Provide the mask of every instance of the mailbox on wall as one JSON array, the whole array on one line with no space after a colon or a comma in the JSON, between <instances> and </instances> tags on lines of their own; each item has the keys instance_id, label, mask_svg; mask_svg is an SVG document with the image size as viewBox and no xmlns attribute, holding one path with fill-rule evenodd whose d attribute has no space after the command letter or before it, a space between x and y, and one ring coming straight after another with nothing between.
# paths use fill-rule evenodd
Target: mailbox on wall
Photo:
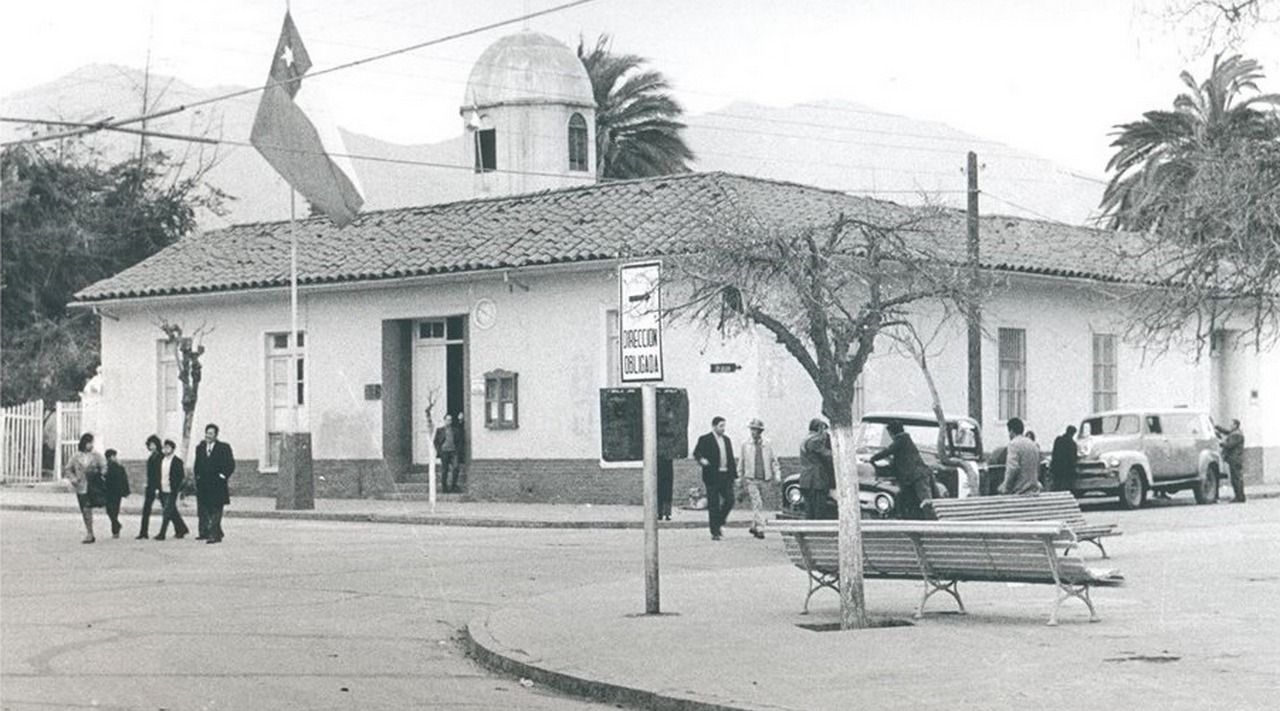
<instances>
[{"instance_id":1,"label":"mailbox on wall","mask_svg":"<svg viewBox=\"0 0 1280 711\"><path fill-rule=\"evenodd\" d=\"M643 460L643 433L641 391L639 387L603 388L600 392L602 450L602 460L609 462L634 462ZM656 388L657 449L659 458L678 459L688 457L688 427L689 407L687 391L681 388Z\"/></svg>"}]
</instances>

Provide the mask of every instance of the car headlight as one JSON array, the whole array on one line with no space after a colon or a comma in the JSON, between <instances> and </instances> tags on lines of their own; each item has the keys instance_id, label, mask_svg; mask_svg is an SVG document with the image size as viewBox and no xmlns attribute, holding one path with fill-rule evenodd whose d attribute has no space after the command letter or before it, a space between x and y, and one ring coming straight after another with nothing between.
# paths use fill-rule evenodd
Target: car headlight
<instances>
[{"instance_id":1,"label":"car headlight","mask_svg":"<svg viewBox=\"0 0 1280 711\"><path fill-rule=\"evenodd\" d=\"M893 508L893 501L892 497L886 494L878 494L874 500L874 505L877 511L881 513L885 513L889 511Z\"/></svg>"},{"instance_id":2,"label":"car headlight","mask_svg":"<svg viewBox=\"0 0 1280 711\"><path fill-rule=\"evenodd\" d=\"M1117 457L1109 457L1106 461L1108 467L1113 468L1118 468L1120 465L1120 459Z\"/></svg>"},{"instance_id":3,"label":"car headlight","mask_svg":"<svg viewBox=\"0 0 1280 711\"><path fill-rule=\"evenodd\" d=\"M803 499L802 493L798 487L794 487L787 489L786 494L787 499L790 504L795 505L799 504Z\"/></svg>"}]
</instances>

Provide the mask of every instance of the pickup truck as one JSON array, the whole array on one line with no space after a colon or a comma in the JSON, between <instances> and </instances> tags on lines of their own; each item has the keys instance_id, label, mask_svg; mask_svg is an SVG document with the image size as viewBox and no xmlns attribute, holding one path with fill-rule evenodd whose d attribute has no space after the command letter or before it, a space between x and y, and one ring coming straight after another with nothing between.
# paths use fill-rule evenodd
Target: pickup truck
<instances>
[{"instance_id":1,"label":"pickup truck","mask_svg":"<svg viewBox=\"0 0 1280 711\"><path fill-rule=\"evenodd\" d=\"M1217 501L1222 462L1221 454L1212 421L1206 413L1184 409L1165 410L1129 410L1100 412L1084 417L1077 435L1078 462L1071 488L1076 497L1097 493L1117 496L1123 509L1136 509L1144 503L1149 492L1173 493L1191 489L1198 505Z\"/></svg>"}]
</instances>

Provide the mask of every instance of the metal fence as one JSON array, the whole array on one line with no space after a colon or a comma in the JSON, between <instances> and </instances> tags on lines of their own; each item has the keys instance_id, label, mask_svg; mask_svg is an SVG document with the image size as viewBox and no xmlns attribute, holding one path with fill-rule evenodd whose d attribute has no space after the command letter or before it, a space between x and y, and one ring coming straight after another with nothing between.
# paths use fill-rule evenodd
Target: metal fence
<instances>
[{"instance_id":1,"label":"metal fence","mask_svg":"<svg viewBox=\"0 0 1280 711\"><path fill-rule=\"evenodd\" d=\"M40 400L3 408L3 425L0 430L0 483L34 483L42 480L44 406Z\"/></svg>"}]
</instances>

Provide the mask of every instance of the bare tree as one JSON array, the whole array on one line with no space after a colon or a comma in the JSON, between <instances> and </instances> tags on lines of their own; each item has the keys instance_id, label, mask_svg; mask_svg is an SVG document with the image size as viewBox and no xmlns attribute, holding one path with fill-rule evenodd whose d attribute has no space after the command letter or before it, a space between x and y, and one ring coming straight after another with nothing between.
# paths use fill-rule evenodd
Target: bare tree
<instances>
[{"instance_id":1,"label":"bare tree","mask_svg":"<svg viewBox=\"0 0 1280 711\"><path fill-rule=\"evenodd\" d=\"M1220 333L1231 331L1242 344L1261 350L1280 339L1280 213L1280 146L1254 143L1228 157L1202 163L1184 194L1164 197L1170 205L1158 229L1130 235L1113 243L1118 263L1130 264L1139 287L1123 296L1133 316L1127 323L1126 338L1156 352L1184 346L1202 356Z\"/></svg>"},{"instance_id":2,"label":"bare tree","mask_svg":"<svg viewBox=\"0 0 1280 711\"><path fill-rule=\"evenodd\" d=\"M1275 0L1160 0L1158 14L1177 27L1184 28L1190 36L1196 37L1201 52L1224 46L1237 46L1256 27L1280 20L1280 3Z\"/></svg>"},{"instance_id":3,"label":"bare tree","mask_svg":"<svg viewBox=\"0 0 1280 711\"><path fill-rule=\"evenodd\" d=\"M1114 172L1101 204L1110 226L1131 231L1114 239L1117 264L1131 266L1130 280L1141 286L1130 293L1129 339L1160 351L1190 339L1197 355L1224 329L1240 332L1256 349L1273 343L1280 334L1280 312L1276 299L1280 273L1280 94L1262 92L1259 85L1264 77L1260 63L1237 55L1215 57L1209 77L1199 83L1186 71L1182 77L1187 90L1175 99L1173 111L1147 111L1142 119L1119 126L1113 146L1117 149L1107 168Z\"/></svg>"},{"instance_id":4,"label":"bare tree","mask_svg":"<svg viewBox=\"0 0 1280 711\"><path fill-rule=\"evenodd\" d=\"M963 223L955 214L929 207L910 210L892 204L849 199L844 212L805 224L776 224L741 216L733 225L710 226L704 248L695 253L668 260L668 280L676 297L669 313L727 333L756 326L773 336L808 374L822 399L822 414L830 421L840 506L840 568L841 628L845 629L869 627L864 597L858 485L853 450L853 404L856 382L881 334L912 325L929 305L947 304L946 313L969 313L977 302L962 246Z\"/></svg>"}]
</instances>

